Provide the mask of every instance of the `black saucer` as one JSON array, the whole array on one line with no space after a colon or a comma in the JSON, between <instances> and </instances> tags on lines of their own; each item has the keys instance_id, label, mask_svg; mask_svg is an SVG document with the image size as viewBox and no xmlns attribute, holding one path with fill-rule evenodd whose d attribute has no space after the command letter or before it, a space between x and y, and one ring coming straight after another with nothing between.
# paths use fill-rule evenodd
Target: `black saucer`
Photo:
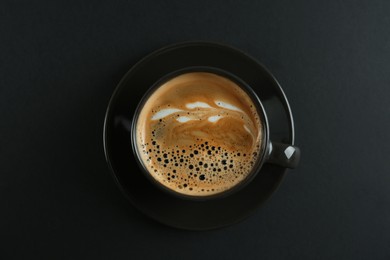
<instances>
[{"instance_id":1,"label":"black saucer","mask_svg":"<svg viewBox=\"0 0 390 260\"><path fill-rule=\"evenodd\" d=\"M138 103L148 88L159 79L170 72L184 67L195 66L211 66L223 69L237 75L254 89L264 105L269 120L270 140L294 144L294 129L292 116L288 102L280 86L276 80L265 68L252 58L238 50L219 44L203 42L189 42L169 46L152 53L143 59L128 71L117 87L109 103L106 115L104 129L104 144L106 159L112 171L117 184L132 204L148 216L164 224L178 228L196 230L206 230L225 226L238 222L248 216L266 200L277 188L286 172L285 168L277 166L266 164L252 182L239 192L224 198L206 201L191 201L177 198L162 191L154 186L142 173L137 164L131 149L130 130L132 116Z\"/></svg>"}]
</instances>

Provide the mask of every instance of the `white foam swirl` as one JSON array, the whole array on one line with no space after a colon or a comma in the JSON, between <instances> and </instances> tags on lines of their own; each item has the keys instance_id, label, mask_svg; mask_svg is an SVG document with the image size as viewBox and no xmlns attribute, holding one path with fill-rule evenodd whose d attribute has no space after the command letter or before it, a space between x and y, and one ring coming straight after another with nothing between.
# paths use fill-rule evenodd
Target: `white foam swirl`
<instances>
[{"instance_id":1,"label":"white foam swirl","mask_svg":"<svg viewBox=\"0 0 390 260\"><path fill-rule=\"evenodd\" d=\"M165 117L170 115L174 113L183 111L184 110L176 109L168 108L170 109L163 109L159 111L152 116L151 120L157 120Z\"/></svg>"},{"instance_id":2,"label":"white foam swirl","mask_svg":"<svg viewBox=\"0 0 390 260\"><path fill-rule=\"evenodd\" d=\"M186 104L186 107L190 109L199 108L213 108L210 105L204 102L193 102L195 103L190 103Z\"/></svg>"},{"instance_id":3,"label":"white foam swirl","mask_svg":"<svg viewBox=\"0 0 390 260\"><path fill-rule=\"evenodd\" d=\"M213 123L216 122L222 118L222 116L218 115L214 116L210 116L208 119L208 121Z\"/></svg>"},{"instance_id":4,"label":"white foam swirl","mask_svg":"<svg viewBox=\"0 0 390 260\"><path fill-rule=\"evenodd\" d=\"M231 110L236 111L243 112L242 110L235 106L225 102L221 101L215 101L215 104L220 107Z\"/></svg>"},{"instance_id":5,"label":"white foam swirl","mask_svg":"<svg viewBox=\"0 0 390 260\"><path fill-rule=\"evenodd\" d=\"M182 116L180 118L179 116L176 120L179 122L184 123L189 121L192 120L190 117Z\"/></svg>"}]
</instances>

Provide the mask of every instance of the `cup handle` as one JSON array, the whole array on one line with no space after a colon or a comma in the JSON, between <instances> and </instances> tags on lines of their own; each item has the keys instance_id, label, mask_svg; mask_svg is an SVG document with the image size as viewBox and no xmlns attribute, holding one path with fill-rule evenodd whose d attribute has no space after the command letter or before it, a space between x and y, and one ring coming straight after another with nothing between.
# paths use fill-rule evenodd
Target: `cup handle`
<instances>
[{"instance_id":1,"label":"cup handle","mask_svg":"<svg viewBox=\"0 0 390 260\"><path fill-rule=\"evenodd\" d=\"M291 168L292 169L297 167L299 163L301 155L300 149L298 147L291 145L282 143L274 142L270 142L269 144L267 163L273 164L287 168Z\"/></svg>"}]
</instances>

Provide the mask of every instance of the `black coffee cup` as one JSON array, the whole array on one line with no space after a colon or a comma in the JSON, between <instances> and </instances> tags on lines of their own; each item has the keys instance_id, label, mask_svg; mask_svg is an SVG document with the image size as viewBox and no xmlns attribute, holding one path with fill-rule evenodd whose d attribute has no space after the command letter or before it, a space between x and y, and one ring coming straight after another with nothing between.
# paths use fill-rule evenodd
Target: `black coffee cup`
<instances>
[{"instance_id":1,"label":"black coffee cup","mask_svg":"<svg viewBox=\"0 0 390 260\"><path fill-rule=\"evenodd\" d=\"M300 158L300 151L298 147L278 142L274 142L269 139L270 132L267 114L261 101L250 86L236 75L228 71L213 67L207 66L196 66L192 67L188 67L176 70L162 77L146 92L140 101L136 109L133 117L131 131L132 149L138 164L145 176L156 186L174 196L185 199L198 200L214 199L228 196L242 189L255 178L262 168L265 163L273 164L287 168L294 168L298 165ZM182 194L176 190L169 188L158 181L152 176L141 157L137 142L136 132L139 115L146 102L155 91L166 82L183 74L193 72L205 72L215 74L221 76L230 80L245 91L255 105L257 113L261 119L263 131L261 146L259 149L257 158L250 171L243 180L230 188L217 194L202 196Z\"/></svg>"}]
</instances>

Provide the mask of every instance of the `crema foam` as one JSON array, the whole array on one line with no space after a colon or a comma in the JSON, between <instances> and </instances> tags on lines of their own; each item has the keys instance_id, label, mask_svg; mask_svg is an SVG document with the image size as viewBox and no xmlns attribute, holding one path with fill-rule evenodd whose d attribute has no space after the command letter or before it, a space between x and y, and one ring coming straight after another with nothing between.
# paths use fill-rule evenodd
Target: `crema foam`
<instances>
[{"instance_id":1,"label":"crema foam","mask_svg":"<svg viewBox=\"0 0 390 260\"><path fill-rule=\"evenodd\" d=\"M228 78L213 73L203 72L191 72L177 76L158 87L150 96L141 109L136 124L136 144L139 154L144 165L154 179L165 187L182 194L196 196L206 196L216 194L230 189L240 183L250 174L257 159L261 152L263 136L263 124L254 103L247 93L239 86Z\"/></svg>"}]
</instances>

